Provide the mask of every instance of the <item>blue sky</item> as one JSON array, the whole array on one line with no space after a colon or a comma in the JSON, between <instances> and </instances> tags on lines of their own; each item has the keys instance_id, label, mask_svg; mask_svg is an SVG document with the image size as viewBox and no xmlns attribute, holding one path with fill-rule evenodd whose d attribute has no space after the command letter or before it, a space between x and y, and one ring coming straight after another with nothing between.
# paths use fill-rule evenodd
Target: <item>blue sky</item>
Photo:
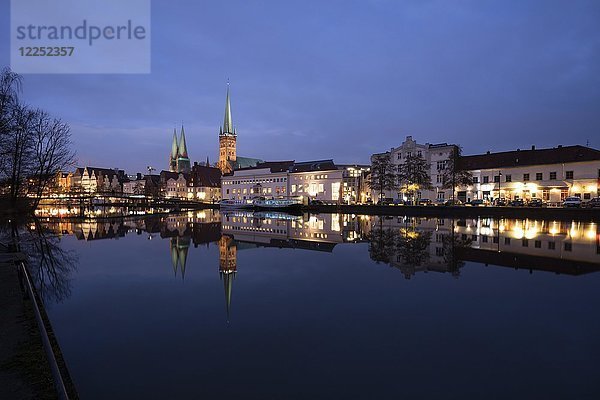
<instances>
[{"instance_id":1,"label":"blue sky","mask_svg":"<svg viewBox=\"0 0 600 400\"><path fill-rule=\"evenodd\" d=\"M143 171L148 164L160 170L167 167L173 127L185 123L188 148L192 161L217 160L217 133L223 119L226 83L230 78L233 118L238 134L238 155L274 160L292 159L299 160L331 158L340 163L367 163L370 155L398 145L410 134L419 142L450 142L462 145L466 154L521 148L590 143L592 147L600 148L600 2L596 1L285 1L217 1L213 2L156 0L152 2L152 73L147 75L24 75L24 100L70 122L80 164L126 168L128 172ZM9 25L8 0L0 0L0 66L8 65Z\"/></svg>"}]
</instances>

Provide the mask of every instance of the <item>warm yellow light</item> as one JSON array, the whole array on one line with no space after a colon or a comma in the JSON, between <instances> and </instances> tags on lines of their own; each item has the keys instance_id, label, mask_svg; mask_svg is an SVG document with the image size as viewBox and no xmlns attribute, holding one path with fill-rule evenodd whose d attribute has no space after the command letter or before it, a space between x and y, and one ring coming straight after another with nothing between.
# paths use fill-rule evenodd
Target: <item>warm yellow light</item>
<instances>
[{"instance_id":1,"label":"warm yellow light","mask_svg":"<svg viewBox=\"0 0 600 400\"><path fill-rule=\"evenodd\" d=\"M588 240L595 240L597 236L597 234L596 230L591 227L590 229L586 231L585 235Z\"/></svg>"}]
</instances>

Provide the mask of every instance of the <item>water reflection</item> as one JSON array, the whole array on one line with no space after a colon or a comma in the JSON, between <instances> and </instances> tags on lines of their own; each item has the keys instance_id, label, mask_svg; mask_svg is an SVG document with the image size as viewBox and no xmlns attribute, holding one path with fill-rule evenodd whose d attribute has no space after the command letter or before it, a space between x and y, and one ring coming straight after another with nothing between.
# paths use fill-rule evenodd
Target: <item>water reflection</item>
<instances>
[{"instance_id":1,"label":"water reflection","mask_svg":"<svg viewBox=\"0 0 600 400\"><path fill-rule=\"evenodd\" d=\"M421 373L438 361L448 374L441 374L434 390L460 390L461 397L479 397L499 381L510 382L497 397L535 397L540 391L581 398L598 388L593 376L598 353L595 340L600 330L595 314L599 273L584 277L556 276L552 273L578 275L600 270L599 232L596 223L500 219L449 219L328 214L312 215L208 211L177 214L81 221L43 220L39 229L61 239L63 247L76 249L82 260L70 299L48 313L83 398L115 398L114 387L126 398L187 398L202 395L209 398L292 398L299 387L297 398L356 398L429 397L430 375ZM475 377L463 393L464 372ZM365 383L359 389L348 385L349 380ZM578 365L566 372L555 365ZM232 375L240 382L231 385Z\"/></svg>"},{"instance_id":2,"label":"water reflection","mask_svg":"<svg viewBox=\"0 0 600 400\"><path fill-rule=\"evenodd\" d=\"M600 268L600 231L597 223L575 221L571 222L485 218L465 219L371 216L343 214L291 215L285 213L205 210L178 214L71 221L45 219L31 225L29 230L47 234L41 236L45 242L32 250L45 266L40 271L54 271L42 280L58 276L62 268L58 258L64 259L66 265L73 265L72 255L60 254L60 247L48 236L72 235L79 240L119 239L129 234L147 234L149 239L168 239L171 265L174 275L185 279L189 247L216 245L219 249L218 272L224 286L227 315L230 313L233 285L238 269L238 252L250 248L272 247L327 252L333 252L336 246L368 242L367 250L372 260L398 269L408 279L420 273L434 272L445 273L457 278L466 261L530 270L541 270L574 275L596 271ZM69 291L54 283L58 297L65 296ZM56 257L49 256L42 251L49 251Z\"/></svg>"},{"instance_id":3,"label":"water reflection","mask_svg":"<svg viewBox=\"0 0 600 400\"><path fill-rule=\"evenodd\" d=\"M64 249L60 243L60 233L48 225L35 218L27 218L22 220L13 219L0 221L0 242L9 246L13 249L27 255L28 259L27 263L29 272L42 301L61 302L71 295L71 274L76 269L78 258L75 252Z\"/></svg>"}]
</instances>

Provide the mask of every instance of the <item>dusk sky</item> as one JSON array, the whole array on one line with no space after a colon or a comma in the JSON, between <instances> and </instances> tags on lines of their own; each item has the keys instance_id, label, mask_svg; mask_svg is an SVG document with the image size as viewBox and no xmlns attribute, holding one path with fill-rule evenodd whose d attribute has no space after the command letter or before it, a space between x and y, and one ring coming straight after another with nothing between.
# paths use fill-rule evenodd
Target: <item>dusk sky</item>
<instances>
[{"instance_id":1,"label":"dusk sky","mask_svg":"<svg viewBox=\"0 0 600 400\"><path fill-rule=\"evenodd\" d=\"M232 114L238 137L238 155L269 160L303 160L332 158L339 163L368 163L370 154L398 146L408 134L421 143L449 142L462 145L465 154L521 148L579 144L600 148L600 1L298 1L225 1L213 2L156 0L152 2L152 74L142 75L24 75L24 101L57 115L71 124L79 165L126 168L127 172L144 172L147 165L167 170L173 128L184 122L191 161L218 160L218 130L223 121L227 78L231 81ZM0 66L9 65L9 0L0 1Z\"/></svg>"}]
</instances>

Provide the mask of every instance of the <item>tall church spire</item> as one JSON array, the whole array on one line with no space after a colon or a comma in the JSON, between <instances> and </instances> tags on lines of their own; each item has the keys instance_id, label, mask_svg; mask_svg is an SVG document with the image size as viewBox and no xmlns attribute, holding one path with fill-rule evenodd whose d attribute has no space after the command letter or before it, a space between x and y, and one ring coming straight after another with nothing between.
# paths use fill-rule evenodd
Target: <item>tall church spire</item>
<instances>
[{"instance_id":1,"label":"tall church spire","mask_svg":"<svg viewBox=\"0 0 600 400\"><path fill-rule=\"evenodd\" d=\"M181 130L181 134L179 142L179 154L177 154L181 157L187 158L188 157L185 137L183 125L182 124Z\"/></svg>"},{"instance_id":2,"label":"tall church spire","mask_svg":"<svg viewBox=\"0 0 600 400\"><path fill-rule=\"evenodd\" d=\"M224 120L223 126L222 130L224 134L234 134L233 127L230 102L229 85L229 81L227 84L227 89L226 102Z\"/></svg>"},{"instance_id":3,"label":"tall church spire","mask_svg":"<svg viewBox=\"0 0 600 400\"><path fill-rule=\"evenodd\" d=\"M177 139L176 130L174 127L172 146L171 153L171 158L173 159L177 158L178 154L178 143Z\"/></svg>"}]
</instances>

